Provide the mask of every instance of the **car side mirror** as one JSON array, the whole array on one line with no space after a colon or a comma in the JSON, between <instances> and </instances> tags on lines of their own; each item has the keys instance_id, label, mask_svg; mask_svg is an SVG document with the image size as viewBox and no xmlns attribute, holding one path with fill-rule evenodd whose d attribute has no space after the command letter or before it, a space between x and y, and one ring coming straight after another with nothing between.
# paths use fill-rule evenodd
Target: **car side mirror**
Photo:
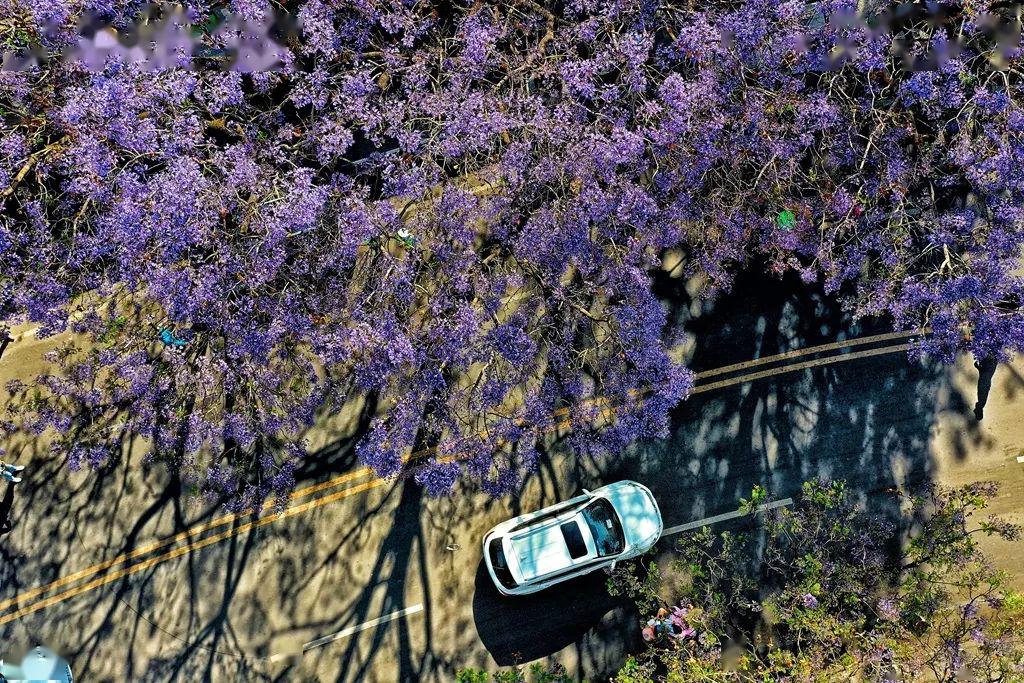
<instances>
[{"instance_id":1,"label":"car side mirror","mask_svg":"<svg viewBox=\"0 0 1024 683\"><path fill-rule=\"evenodd\" d=\"M583 490L582 488L583 494L588 495L592 494L591 493L591 491L585 488Z\"/></svg>"}]
</instances>

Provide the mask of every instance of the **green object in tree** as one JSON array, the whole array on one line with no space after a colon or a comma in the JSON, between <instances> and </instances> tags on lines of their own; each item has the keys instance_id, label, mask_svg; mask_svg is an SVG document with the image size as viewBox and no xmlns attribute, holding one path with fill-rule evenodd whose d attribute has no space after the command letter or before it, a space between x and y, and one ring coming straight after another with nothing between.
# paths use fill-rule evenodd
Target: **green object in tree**
<instances>
[{"instance_id":1,"label":"green object in tree","mask_svg":"<svg viewBox=\"0 0 1024 683\"><path fill-rule=\"evenodd\" d=\"M102 343L107 343L112 340L125 325L128 321L128 318L124 316L118 316L118 317L109 322L106 329L99 337L99 341Z\"/></svg>"},{"instance_id":2,"label":"green object in tree","mask_svg":"<svg viewBox=\"0 0 1024 683\"><path fill-rule=\"evenodd\" d=\"M796 217L793 211L786 209L779 212L776 220L780 227L787 230L790 230L796 226Z\"/></svg>"},{"instance_id":3,"label":"green object in tree","mask_svg":"<svg viewBox=\"0 0 1024 683\"><path fill-rule=\"evenodd\" d=\"M404 227L398 230L396 236L407 248L413 248L419 240L407 230Z\"/></svg>"}]
</instances>

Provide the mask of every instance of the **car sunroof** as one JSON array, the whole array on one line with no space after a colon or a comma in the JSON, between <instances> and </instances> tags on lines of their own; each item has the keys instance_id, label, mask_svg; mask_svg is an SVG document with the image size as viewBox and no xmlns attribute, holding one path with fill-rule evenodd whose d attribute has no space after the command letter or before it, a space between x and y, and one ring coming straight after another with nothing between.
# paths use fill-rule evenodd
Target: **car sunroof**
<instances>
[{"instance_id":1,"label":"car sunroof","mask_svg":"<svg viewBox=\"0 0 1024 683\"><path fill-rule=\"evenodd\" d=\"M571 558L577 559L587 554L587 549L579 526L574 520L560 525L560 529L564 539Z\"/></svg>"}]
</instances>

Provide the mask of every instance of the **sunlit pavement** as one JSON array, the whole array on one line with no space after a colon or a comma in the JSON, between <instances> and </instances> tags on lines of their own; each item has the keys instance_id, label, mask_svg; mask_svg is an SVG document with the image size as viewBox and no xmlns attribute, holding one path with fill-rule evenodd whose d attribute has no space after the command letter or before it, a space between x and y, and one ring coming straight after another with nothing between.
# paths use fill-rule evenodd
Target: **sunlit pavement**
<instances>
[{"instance_id":1,"label":"sunlit pavement","mask_svg":"<svg viewBox=\"0 0 1024 683\"><path fill-rule=\"evenodd\" d=\"M620 478L634 478L654 490L668 527L732 510L756 482L765 484L778 498L793 494L803 480L817 476L846 478L869 506L887 506L883 488L935 479L951 483L995 478L1004 485L992 511L1022 522L1024 427L1019 420L1024 362L996 369L980 424L973 416L979 377L969 358L953 369L909 362L901 352L784 373L695 395L677 410L672 439L643 445L611 463L570 458L557 447L517 500L495 500L464 490L449 499L428 500L412 482L380 482L362 474L294 501L300 511L258 526L252 516L220 521L221 511L200 505L156 470L143 473L135 461L106 474L68 473L41 453L21 457L29 467L13 501L14 530L0 539L3 554L0 639L27 647L42 642L67 655L79 680L451 680L455 669L468 664L488 668L552 656L593 681L613 668L637 641L636 615L605 593L600 573L529 598L500 599L482 571L479 539L489 527L508 517ZM733 307L687 325L698 341L691 363L701 370L836 339L842 323L818 311L814 318L780 294L779 302L734 302ZM355 468L344 444L323 452L306 485ZM27 364L47 342L23 340L7 349L0 374L32 370ZM988 550L1008 569L1015 570L1010 548L994 544ZM182 533L173 544L153 544ZM112 563L126 552L137 555Z\"/></svg>"}]
</instances>

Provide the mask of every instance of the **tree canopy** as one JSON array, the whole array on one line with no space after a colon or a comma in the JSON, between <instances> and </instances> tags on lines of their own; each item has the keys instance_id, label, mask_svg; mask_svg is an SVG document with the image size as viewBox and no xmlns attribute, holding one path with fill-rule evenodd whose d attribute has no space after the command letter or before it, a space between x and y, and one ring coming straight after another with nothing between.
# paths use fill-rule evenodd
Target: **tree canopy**
<instances>
[{"instance_id":1,"label":"tree canopy","mask_svg":"<svg viewBox=\"0 0 1024 683\"><path fill-rule=\"evenodd\" d=\"M951 0L897 14L886 5L851 0L679 3L626 0L611 2L316 0L283 2L275 12L251 0L191 0L186 8L199 49L170 51L178 65L146 61L128 50L92 64L69 56L85 16L124 30L171 16L166 6L142 15L135 0L0 0L0 47L12 55L46 54L39 63L0 71L0 319L38 321L45 336L70 328L77 336L53 357L61 371L10 391L22 400L5 428L54 431L72 466L102 466L118 455L125 434L143 436L155 457L173 463L191 480L246 505L289 487L303 452L301 436L317 415L364 396L377 410L357 453L382 476L398 474L412 448L432 447L415 476L433 493L445 492L465 473L496 494L513 489L536 462L539 438L565 418L591 425L599 397L621 407L610 427L575 431L569 445L584 451L614 451L637 438L665 435L668 413L692 388L692 374L669 353L676 339L650 281L667 249L682 252L681 274L702 277L706 298L727 289L738 271L753 266L821 282L858 316L888 316L898 329L924 329L915 350L947 360L963 349L988 357L1024 347L1024 280L1016 273L1024 237L1024 109L1020 46L1012 41L1013 6ZM274 19L271 65L252 70L236 49L265 35Z\"/></svg>"}]
</instances>

